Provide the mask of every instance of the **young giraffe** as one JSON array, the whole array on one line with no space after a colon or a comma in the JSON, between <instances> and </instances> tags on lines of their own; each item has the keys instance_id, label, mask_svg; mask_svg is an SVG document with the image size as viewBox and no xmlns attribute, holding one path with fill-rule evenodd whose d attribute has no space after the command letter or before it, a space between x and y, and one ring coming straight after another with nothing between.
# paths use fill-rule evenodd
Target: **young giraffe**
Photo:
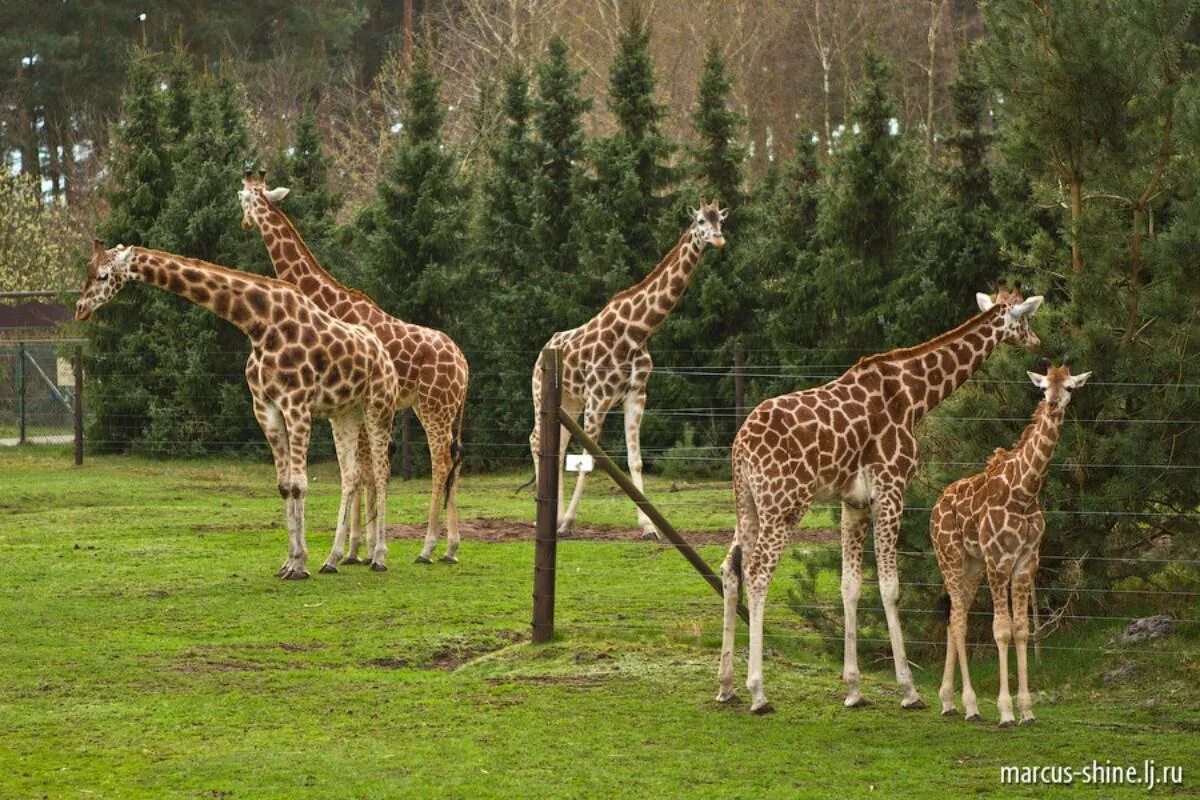
<instances>
[{"instance_id":1,"label":"young giraffe","mask_svg":"<svg viewBox=\"0 0 1200 800\"><path fill-rule=\"evenodd\" d=\"M924 708L910 676L898 615L899 580L896 564L896 544L906 485L917 467L917 446L913 431L918 421L982 366L988 355L1003 341L1034 347L1040 343L1029 327L1029 319L1042 302L1041 296L1023 300L1018 286L1012 293L1002 287L994 300L981 292L977 298L982 311L966 323L920 345L863 358L838 379L816 388L768 399L751 411L736 436L732 448L733 482L737 518L734 542L721 568L724 591L724 625L717 701L732 701L733 649L738 597L743 577L748 588L750 642L747 686L752 695L752 712L772 712L762 689L762 629L766 595L770 580L793 526L816 500L842 500L842 592L845 621L844 679L848 688L845 706L862 706L857 659L857 604L861 588L863 543L872 516L879 583L889 629L897 680L904 692L903 707Z\"/></svg>"},{"instance_id":2,"label":"young giraffe","mask_svg":"<svg viewBox=\"0 0 1200 800\"><path fill-rule=\"evenodd\" d=\"M333 548L321 572L334 572L345 547L351 499L360 487L357 445L362 428L366 430L376 506L369 511L381 520L385 519L390 435L398 388L395 372L381 342L367 329L346 323L323 311L288 283L146 248L119 246L108 250L96 239L74 318L85 321L131 280L151 284L203 306L235 325L250 339L251 349L245 372L257 419L272 449L280 494L284 501L289 539L288 557L277 574L286 579L306 579L305 500L308 485L306 459L313 416L330 418L342 477L341 499ZM384 570L387 547L384 537L378 537L371 554L373 569Z\"/></svg>"},{"instance_id":3,"label":"young giraffe","mask_svg":"<svg viewBox=\"0 0 1200 800\"><path fill-rule=\"evenodd\" d=\"M950 601L951 618L947 631L947 653L940 695L943 715L957 714L953 695L956 657L962 676L962 697L968 721L980 720L975 694L970 683L967 660L966 633L968 613L985 568L994 608L993 631L999 653L1000 687L997 703L1003 728L1015 724L1008 685L1007 652L1010 639L1015 643L1018 679L1018 705L1022 724L1034 722L1027 676L1028 607L1033 590L1045 521L1037 498L1059 438L1065 410L1073 390L1086 384L1091 372L1072 376L1067 366L1049 368L1046 375L1027 372L1033 383L1044 391L1044 399L1033 413L1033 420L1012 450L997 449L982 472L955 482L945 489L931 510L930 533ZM1011 615L1009 608L1009 589L1013 598Z\"/></svg>"},{"instance_id":4,"label":"young giraffe","mask_svg":"<svg viewBox=\"0 0 1200 800\"><path fill-rule=\"evenodd\" d=\"M558 349L562 357L561 407L574 417L584 413L584 430L598 440L606 413L618 402L623 402L628 465L632 481L640 490L644 486L640 448L640 424L645 408L647 383L654 365L646 346L649 338L668 317L685 290L706 243L719 248L725 244L720 225L729 212L714 201L689 212L693 221L661 262L640 283L613 296L597 315L578 328L555 333L545 347ZM569 508L563 511L563 483L559 481L559 534L567 535L574 521L585 486L586 472L579 473ZM540 413L542 365L541 355L533 373L532 387L535 421ZM660 536L650 519L639 508L638 521L645 539ZM539 447L539 431L536 424L529 440L536 473ZM561 467L571 438L564 427L559 462Z\"/></svg>"},{"instance_id":5,"label":"young giraffe","mask_svg":"<svg viewBox=\"0 0 1200 800\"><path fill-rule=\"evenodd\" d=\"M461 436L468 381L468 365L463 353L446 333L409 323L386 314L365 293L343 286L319 264L288 217L275 205L289 194L288 188L265 189L262 171L256 180L247 171L239 197L243 210L243 228L259 228L278 277L296 286L322 309L347 322L370 327L388 351L401 384L397 410L412 407L426 432L432 467L432 486L426 537L416 563L429 564L438 538L440 511L444 503L447 511L447 547L441 561L454 564L460 539L456 479L461 463ZM366 563L357 556L362 537L359 527L356 495L350 551L344 563ZM368 525L368 549L372 548L373 529Z\"/></svg>"}]
</instances>

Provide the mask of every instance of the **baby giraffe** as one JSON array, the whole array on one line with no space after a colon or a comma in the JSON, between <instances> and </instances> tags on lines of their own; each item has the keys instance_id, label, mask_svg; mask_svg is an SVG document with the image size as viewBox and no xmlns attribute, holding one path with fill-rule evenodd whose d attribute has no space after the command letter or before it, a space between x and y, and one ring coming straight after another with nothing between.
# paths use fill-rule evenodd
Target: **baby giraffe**
<instances>
[{"instance_id":1,"label":"baby giraffe","mask_svg":"<svg viewBox=\"0 0 1200 800\"><path fill-rule=\"evenodd\" d=\"M955 658L962 673L962 696L967 720L980 721L976 696L969 679L966 645L967 617L980 580L985 569L994 607L993 631L999 654L1000 685L997 703L1001 718L1000 728L1015 725L1008 683L1007 652L1010 639L1015 642L1018 678L1018 707L1022 725L1034 723L1027 674L1028 607L1036 575L1044 522L1038 496L1060 435L1065 410L1073 390L1087 382L1090 372L1072 376L1067 366L1049 367L1046 375L1027 372L1033 383L1044 391L1044 397L1018 442L1011 450L997 449L982 472L949 485L932 508L930 526L931 538L951 605L944 676L939 692L944 716L958 713L953 699ZM1011 614L1009 604L1010 587L1012 599Z\"/></svg>"}]
</instances>

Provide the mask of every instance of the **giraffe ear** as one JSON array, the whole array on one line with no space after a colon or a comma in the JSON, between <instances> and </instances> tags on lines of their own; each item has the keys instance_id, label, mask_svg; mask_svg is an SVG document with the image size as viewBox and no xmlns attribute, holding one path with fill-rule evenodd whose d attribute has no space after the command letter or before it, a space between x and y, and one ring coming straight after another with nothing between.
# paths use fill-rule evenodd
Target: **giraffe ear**
<instances>
[{"instance_id":1,"label":"giraffe ear","mask_svg":"<svg viewBox=\"0 0 1200 800\"><path fill-rule=\"evenodd\" d=\"M1034 385L1041 389L1046 389L1048 385L1048 381L1046 376L1035 373L1031 371L1027 371L1028 376Z\"/></svg>"},{"instance_id":2,"label":"giraffe ear","mask_svg":"<svg viewBox=\"0 0 1200 800\"><path fill-rule=\"evenodd\" d=\"M694 220L698 216L698 211L693 207L689 205L687 208L687 212L690 219Z\"/></svg>"},{"instance_id":3,"label":"giraffe ear","mask_svg":"<svg viewBox=\"0 0 1200 800\"><path fill-rule=\"evenodd\" d=\"M1022 319L1033 315L1041 305L1044 298L1041 296L1034 296L1024 301L1013 307L1009 313L1016 319Z\"/></svg>"},{"instance_id":4,"label":"giraffe ear","mask_svg":"<svg viewBox=\"0 0 1200 800\"><path fill-rule=\"evenodd\" d=\"M283 200L289 193L290 189L286 187L278 187L265 193L265 197L273 203L277 203Z\"/></svg>"},{"instance_id":5,"label":"giraffe ear","mask_svg":"<svg viewBox=\"0 0 1200 800\"><path fill-rule=\"evenodd\" d=\"M723 221L728 217L731 212L731 209L727 207L719 210L719 218Z\"/></svg>"},{"instance_id":6,"label":"giraffe ear","mask_svg":"<svg viewBox=\"0 0 1200 800\"><path fill-rule=\"evenodd\" d=\"M1072 376L1067 381L1067 386L1071 389L1075 389L1084 385L1090 377L1091 371Z\"/></svg>"},{"instance_id":7,"label":"giraffe ear","mask_svg":"<svg viewBox=\"0 0 1200 800\"><path fill-rule=\"evenodd\" d=\"M978 305L981 311L988 311L994 304L994 300L987 294L979 291L976 295Z\"/></svg>"}]
</instances>

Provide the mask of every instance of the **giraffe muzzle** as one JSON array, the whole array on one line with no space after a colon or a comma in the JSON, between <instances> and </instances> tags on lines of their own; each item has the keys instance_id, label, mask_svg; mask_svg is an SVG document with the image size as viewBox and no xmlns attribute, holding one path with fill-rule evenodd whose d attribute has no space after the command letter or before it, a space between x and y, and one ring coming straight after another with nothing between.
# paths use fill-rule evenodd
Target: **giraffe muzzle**
<instances>
[{"instance_id":1,"label":"giraffe muzzle","mask_svg":"<svg viewBox=\"0 0 1200 800\"><path fill-rule=\"evenodd\" d=\"M717 236L710 240L712 245L717 248L722 248L725 244L725 238L722 236Z\"/></svg>"},{"instance_id":2,"label":"giraffe muzzle","mask_svg":"<svg viewBox=\"0 0 1200 800\"><path fill-rule=\"evenodd\" d=\"M81 303L77 303L74 318L77 321L85 321L91 317L92 313L91 309L86 307Z\"/></svg>"}]
</instances>

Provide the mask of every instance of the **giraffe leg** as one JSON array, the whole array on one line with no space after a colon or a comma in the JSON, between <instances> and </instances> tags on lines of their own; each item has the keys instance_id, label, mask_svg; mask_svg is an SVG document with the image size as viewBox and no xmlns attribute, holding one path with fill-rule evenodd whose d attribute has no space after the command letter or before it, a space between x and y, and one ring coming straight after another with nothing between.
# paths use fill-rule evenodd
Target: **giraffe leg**
<instances>
[{"instance_id":1,"label":"giraffe leg","mask_svg":"<svg viewBox=\"0 0 1200 800\"><path fill-rule=\"evenodd\" d=\"M339 463L341 478L341 497L334 540L330 554L320 569L320 573L338 573L337 566L345 550L349 518L355 498L359 497L359 479L357 459L357 452L359 437L363 422L361 410L356 409L339 417L331 419L335 447Z\"/></svg>"},{"instance_id":2,"label":"giraffe leg","mask_svg":"<svg viewBox=\"0 0 1200 800\"><path fill-rule=\"evenodd\" d=\"M939 690L943 716L957 715L958 711L954 699L955 670L957 659L957 652L952 621L956 609L962 606L963 552L955 538L955 531L949 529L951 525L948 515L935 506L931 518L931 536L945 589L950 601L949 613L946 623L946 650L943 677Z\"/></svg>"},{"instance_id":3,"label":"giraffe leg","mask_svg":"<svg viewBox=\"0 0 1200 800\"><path fill-rule=\"evenodd\" d=\"M1009 606L1009 576L995 569L989 563L987 575L994 605L993 632L998 651L999 663L999 689L997 704L1000 715L999 727L1010 727L1015 724L1008 678L1008 647L1012 634L1012 622Z\"/></svg>"},{"instance_id":4,"label":"giraffe leg","mask_svg":"<svg viewBox=\"0 0 1200 800\"><path fill-rule=\"evenodd\" d=\"M295 528L292 519L294 508L290 495L290 488L288 475L290 459L288 436L281 412L275 405L269 405L254 395L253 400L254 413L271 449L276 469L278 490L284 503L285 521L289 539L289 560L292 547L292 538ZM286 560L276 575L282 576L288 564Z\"/></svg>"},{"instance_id":5,"label":"giraffe leg","mask_svg":"<svg viewBox=\"0 0 1200 800\"><path fill-rule=\"evenodd\" d=\"M371 553L371 569L378 572L387 570L386 563L387 548L386 523L387 488L390 475L389 454L388 450L391 439L394 411L391 407L377 407L369 409L367 423L372 465L372 476L374 480L374 496L370 514L374 519L374 534Z\"/></svg>"},{"instance_id":6,"label":"giraffe leg","mask_svg":"<svg viewBox=\"0 0 1200 800\"><path fill-rule=\"evenodd\" d=\"M364 543L364 539L367 533L364 528L363 514L364 510L363 498L370 492L373 485L370 452L365 425L362 425L356 444L356 464L358 468L359 486L353 497L350 515L351 527L349 553L340 563L349 565L366 564L370 561L360 557L359 552ZM369 509L370 501L368 496L367 506ZM367 542L369 553L371 542Z\"/></svg>"},{"instance_id":7,"label":"giraffe leg","mask_svg":"<svg viewBox=\"0 0 1200 800\"><path fill-rule=\"evenodd\" d=\"M859 707L867 704L860 691L860 675L857 658L857 605L861 594L862 578L863 548L870 519L870 509L856 507L843 502L841 517L842 572L841 579L841 591L844 613L844 656L843 679L847 688L847 694L843 704L847 707Z\"/></svg>"},{"instance_id":8,"label":"giraffe leg","mask_svg":"<svg viewBox=\"0 0 1200 800\"><path fill-rule=\"evenodd\" d=\"M763 655L763 627L766 597L772 575L788 538L789 519L775 515L768 516L760 513L760 538L744 563L749 615L749 650L747 686L752 698L751 711L757 714L771 713L775 710L768 702L763 689L762 659ZM808 503L804 502L800 516L806 511ZM769 542L773 546L763 547L762 542Z\"/></svg>"},{"instance_id":9,"label":"giraffe leg","mask_svg":"<svg viewBox=\"0 0 1200 800\"><path fill-rule=\"evenodd\" d=\"M758 523L757 514L749 488L738 478L735 470L734 484L735 504L737 518L734 542L721 566L723 598L723 621L722 646L719 664L719 690L716 700L723 703L737 699L733 689L733 661L739 596L742 583L742 564L746 551L753 551L758 535Z\"/></svg>"},{"instance_id":10,"label":"giraffe leg","mask_svg":"<svg viewBox=\"0 0 1200 800\"><path fill-rule=\"evenodd\" d=\"M646 394L644 389L638 392L627 395L624 405L624 420L628 465L632 482L638 490L644 492L643 465L640 447L640 426L645 407ZM644 539L660 539L660 534L644 511L638 506L638 523Z\"/></svg>"},{"instance_id":11,"label":"giraffe leg","mask_svg":"<svg viewBox=\"0 0 1200 800\"><path fill-rule=\"evenodd\" d=\"M967 721L977 722L982 720L978 707L977 697L970 680L966 636L970 611L983 574L983 564L967 557L964 564L964 574L958 598L952 598L951 625L959 668L962 678L962 695L965 717Z\"/></svg>"},{"instance_id":12,"label":"giraffe leg","mask_svg":"<svg viewBox=\"0 0 1200 800\"><path fill-rule=\"evenodd\" d=\"M304 579L310 576L306 568L307 550L305 538L305 500L308 486L307 471L307 453L311 427L311 416L306 409L293 407L285 410L289 444L289 501L292 505L292 518L293 532L291 536L288 560L281 571L280 577L290 580Z\"/></svg>"},{"instance_id":13,"label":"giraffe leg","mask_svg":"<svg viewBox=\"0 0 1200 800\"><path fill-rule=\"evenodd\" d=\"M447 496L445 505L447 516L447 546L442 561L449 564L457 563L457 552L460 542L460 535L459 516L457 506L457 498L462 466L462 455L460 449L458 465L451 458L451 469L450 486ZM452 446L455 435L459 437L458 448L462 447L461 435L462 425L461 416L464 412L460 406L451 425L450 435ZM458 434L453 431L455 419L458 421Z\"/></svg>"},{"instance_id":14,"label":"giraffe leg","mask_svg":"<svg viewBox=\"0 0 1200 800\"><path fill-rule=\"evenodd\" d=\"M1032 700L1028 682L1027 659L1027 645L1029 634L1029 607L1033 584L1037 568L1037 554L1023 564L1018 564L1014 572L1012 587L1013 636L1016 655L1018 683L1017 704L1021 725L1032 724L1035 720L1032 710Z\"/></svg>"},{"instance_id":15,"label":"giraffe leg","mask_svg":"<svg viewBox=\"0 0 1200 800\"><path fill-rule=\"evenodd\" d=\"M559 535L565 535L569 533L577 514L586 483L588 473L581 470L578 474L573 494L569 505L559 525ZM590 407L585 410L584 429L585 433L595 441L599 440L605 410ZM561 489L563 481L559 481ZM565 436L563 441L569 441Z\"/></svg>"},{"instance_id":16,"label":"giraffe leg","mask_svg":"<svg viewBox=\"0 0 1200 800\"><path fill-rule=\"evenodd\" d=\"M452 429L450 425L433 424L431 420L420 419L426 431L431 461L431 491L427 530L422 550L415 560L417 564L432 564L432 554L437 542L442 499L446 481L452 467L451 445Z\"/></svg>"},{"instance_id":17,"label":"giraffe leg","mask_svg":"<svg viewBox=\"0 0 1200 800\"><path fill-rule=\"evenodd\" d=\"M898 608L900 589L896 552L903 502L902 490L879 491L875 507L875 520L874 537L878 577L881 596L887 621L897 683L904 695L900 705L907 709L925 709L926 705L915 688L905 649Z\"/></svg>"}]
</instances>

